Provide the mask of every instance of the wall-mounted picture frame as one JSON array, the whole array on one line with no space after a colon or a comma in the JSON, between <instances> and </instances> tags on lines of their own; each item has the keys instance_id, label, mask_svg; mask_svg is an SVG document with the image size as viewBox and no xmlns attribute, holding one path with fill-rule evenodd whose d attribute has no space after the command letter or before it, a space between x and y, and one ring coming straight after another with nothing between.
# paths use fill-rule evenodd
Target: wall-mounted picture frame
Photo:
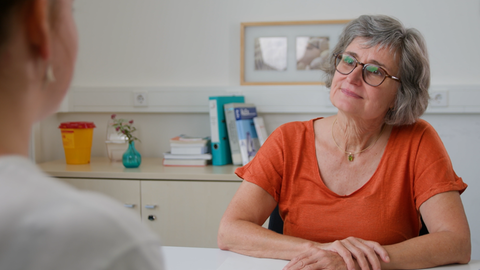
<instances>
[{"instance_id":1,"label":"wall-mounted picture frame","mask_svg":"<svg viewBox=\"0 0 480 270\"><path fill-rule=\"evenodd\" d=\"M319 85L324 84L323 79L324 72L319 68L323 63L331 60L331 50L337 44L339 36L345 26L350 20L327 20L323 21L257 22L241 23L240 85Z\"/></svg>"}]
</instances>

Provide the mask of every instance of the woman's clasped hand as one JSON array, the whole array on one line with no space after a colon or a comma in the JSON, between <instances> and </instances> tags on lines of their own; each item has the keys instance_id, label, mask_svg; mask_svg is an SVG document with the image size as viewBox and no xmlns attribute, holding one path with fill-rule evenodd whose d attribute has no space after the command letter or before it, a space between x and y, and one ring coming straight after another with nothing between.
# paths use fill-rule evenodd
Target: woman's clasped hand
<instances>
[{"instance_id":1,"label":"woman's clasped hand","mask_svg":"<svg viewBox=\"0 0 480 270\"><path fill-rule=\"evenodd\" d=\"M343 240L338 240L328 244L309 244L308 250L295 257L285 266L284 270L309 269L326 269L349 270L380 270L381 266L380 261L388 263L389 259L387 251L378 243L373 241L368 241L353 237L349 237Z\"/></svg>"}]
</instances>

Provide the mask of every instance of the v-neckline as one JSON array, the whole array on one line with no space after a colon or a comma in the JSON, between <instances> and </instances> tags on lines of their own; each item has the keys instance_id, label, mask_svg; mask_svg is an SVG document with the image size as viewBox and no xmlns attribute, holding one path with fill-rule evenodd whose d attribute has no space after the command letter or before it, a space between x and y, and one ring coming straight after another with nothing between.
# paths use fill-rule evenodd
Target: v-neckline
<instances>
[{"instance_id":1,"label":"v-neckline","mask_svg":"<svg viewBox=\"0 0 480 270\"><path fill-rule=\"evenodd\" d=\"M379 163L378 163L377 167L371 177L361 186L357 189L351 193L346 195L341 195L335 192L328 188L320 174L320 170L316 153L315 132L314 122L318 120L325 119L324 117L320 117L311 120L310 126L311 130L310 135L310 142L311 146L310 149L313 149L313 154L311 153L309 154L313 155L315 161L314 163L316 171L316 176L322 188L326 191L331 195L335 197L342 198L349 198L355 195L360 192L368 186L374 183L375 177L381 167L384 166L385 161L390 153L389 149L391 148L397 131L397 127L393 126L388 138L387 145L386 145Z\"/></svg>"}]
</instances>

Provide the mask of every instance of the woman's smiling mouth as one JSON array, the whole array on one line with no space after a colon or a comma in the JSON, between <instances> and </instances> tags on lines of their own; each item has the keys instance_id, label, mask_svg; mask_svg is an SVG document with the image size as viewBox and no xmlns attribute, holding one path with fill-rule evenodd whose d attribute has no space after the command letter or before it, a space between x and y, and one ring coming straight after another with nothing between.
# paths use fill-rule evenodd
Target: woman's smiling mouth
<instances>
[{"instance_id":1,"label":"woman's smiling mouth","mask_svg":"<svg viewBox=\"0 0 480 270\"><path fill-rule=\"evenodd\" d=\"M364 98L358 95L353 92L343 88L340 88L341 92L346 95L349 96L356 98L358 98L362 99Z\"/></svg>"}]
</instances>

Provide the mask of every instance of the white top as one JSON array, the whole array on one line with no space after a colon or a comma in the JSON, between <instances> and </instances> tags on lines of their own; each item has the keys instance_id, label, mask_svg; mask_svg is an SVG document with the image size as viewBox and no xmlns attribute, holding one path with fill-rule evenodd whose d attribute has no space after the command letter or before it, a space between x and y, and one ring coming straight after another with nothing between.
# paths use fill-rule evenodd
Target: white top
<instances>
[{"instance_id":1,"label":"white top","mask_svg":"<svg viewBox=\"0 0 480 270\"><path fill-rule=\"evenodd\" d=\"M144 227L135 215L108 198L98 194L76 190L43 174L38 168L27 159L19 156L0 156L0 270L29 269L42 270L67 269L71 270L78 269L163 269L163 263L160 244L157 236Z\"/></svg>"}]
</instances>

